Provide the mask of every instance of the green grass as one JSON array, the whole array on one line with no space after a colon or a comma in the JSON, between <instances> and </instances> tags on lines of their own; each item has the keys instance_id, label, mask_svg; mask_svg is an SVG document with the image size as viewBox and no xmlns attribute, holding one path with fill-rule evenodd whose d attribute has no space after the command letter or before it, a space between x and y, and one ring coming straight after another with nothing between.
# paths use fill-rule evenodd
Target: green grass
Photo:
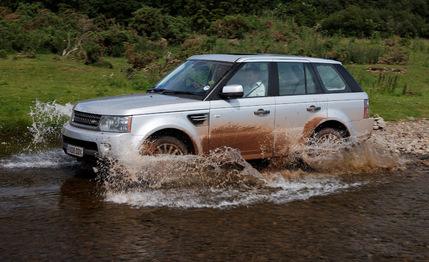
<instances>
[{"instance_id":1,"label":"green grass","mask_svg":"<svg viewBox=\"0 0 429 262\"><path fill-rule=\"evenodd\" d=\"M84 99L96 97L143 92L150 82L154 81L153 77L148 78L142 73L137 74L134 80L128 80L123 72L128 67L124 58L108 58L107 60L113 64L114 68L110 69L84 65L79 61L63 59L57 59L52 55L38 55L36 59L22 59L14 60L10 57L6 59L0 59L0 125L3 130L10 130L20 127L25 127L30 123L28 113L35 100L46 102L55 100L59 103L75 102ZM391 67L398 67L406 70L404 74L399 74L397 88L392 91L382 91L378 85L379 77L378 73L367 72L367 68L371 65L347 65L348 68L369 94L372 114L378 114L388 120L400 120L408 117L429 118L429 54L427 49L421 50L416 49L411 52L410 61L406 66L387 66ZM407 84L407 94L403 94L402 89ZM381 68L387 65L373 65ZM387 73L391 75L396 73Z\"/></svg>"},{"instance_id":2,"label":"green grass","mask_svg":"<svg viewBox=\"0 0 429 262\"><path fill-rule=\"evenodd\" d=\"M370 110L373 115L377 114L388 120L398 120L405 119L409 117L420 118L429 118L429 52L413 51L410 55L410 60L408 64L403 66L371 65L346 65L356 79L363 87L370 97ZM391 91L382 90L379 81L379 73L367 72L369 66L376 67L399 68L405 70L405 73L386 73L386 76L393 78L395 74L398 75L398 79L395 90ZM406 94L403 94L403 89L406 85Z\"/></svg>"},{"instance_id":3,"label":"green grass","mask_svg":"<svg viewBox=\"0 0 429 262\"><path fill-rule=\"evenodd\" d=\"M115 95L143 92L144 91L136 89L140 83L138 79L133 81L129 81L121 70L125 69L127 66L125 59L111 58L107 59L114 65L113 69L102 68L98 67L85 65L78 61L70 60L55 60L53 55L38 55L36 59L23 59L13 60L12 58L4 59L0 59L0 125L5 129L16 126L26 126L29 122L28 112L36 99L45 102L56 100L59 103L75 102L81 100L95 97Z\"/></svg>"}]
</instances>

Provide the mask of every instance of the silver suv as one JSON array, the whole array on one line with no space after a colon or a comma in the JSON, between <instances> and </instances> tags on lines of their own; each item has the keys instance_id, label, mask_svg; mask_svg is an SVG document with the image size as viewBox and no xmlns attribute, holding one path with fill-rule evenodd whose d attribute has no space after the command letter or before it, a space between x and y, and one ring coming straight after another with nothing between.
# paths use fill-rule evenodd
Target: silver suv
<instances>
[{"instance_id":1,"label":"silver suv","mask_svg":"<svg viewBox=\"0 0 429 262\"><path fill-rule=\"evenodd\" d=\"M75 106L70 122L65 124L62 131L63 147L67 154L82 158L89 156L109 156L119 157L131 152L137 152L143 154L204 154L214 149L225 146L239 149L245 159L255 159L275 156L285 144L311 137L357 137L369 134L372 128L373 119L368 118L368 96L339 62L331 60L304 57L277 55L245 55L211 54L193 56L170 73L146 94L140 94L97 99L80 102Z\"/></svg>"}]
</instances>

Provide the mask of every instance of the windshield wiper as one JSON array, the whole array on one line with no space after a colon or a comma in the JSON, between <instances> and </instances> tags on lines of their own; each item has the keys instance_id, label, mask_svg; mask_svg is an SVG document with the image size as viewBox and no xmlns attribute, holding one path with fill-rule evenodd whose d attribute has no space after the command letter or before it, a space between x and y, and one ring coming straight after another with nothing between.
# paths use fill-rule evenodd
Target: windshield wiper
<instances>
[{"instance_id":1,"label":"windshield wiper","mask_svg":"<svg viewBox=\"0 0 429 262\"><path fill-rule=\"evenodd\" d=\"M187 91L183 91L167 90L165 89L160 93L165 94L178 94L193 95L198 95L198 94L191 92Z\"/></svg>"},{"instance_id":2,"label":"windshield wiper","mask_svg":"<svg viewBox=\"0 0 429 262\"><path fill-rule=\"evenodd\" d=\"M196 96L200 95L192 92L186 91L171 90L162 88L152 88L147 90L147 93L158 93L167 95L172 94L177 94L192 95Z\"/></svg>"},{"instance_id":3,"label":"windshield wiper","mask_svg":"<svg viewBox=\"0 0 429 262\"><path fill-rule=\"evenodd\" d=\"M167 89L159 88L151 88L147 90L147 93L161 93Z\"/></svg>"}]
</instances>

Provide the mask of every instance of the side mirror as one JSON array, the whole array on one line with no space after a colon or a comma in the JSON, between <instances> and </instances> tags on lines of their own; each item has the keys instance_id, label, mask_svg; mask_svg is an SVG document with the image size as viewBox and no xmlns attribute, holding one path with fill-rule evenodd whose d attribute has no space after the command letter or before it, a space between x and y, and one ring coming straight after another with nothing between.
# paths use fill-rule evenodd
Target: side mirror
<instances>
[{"instance_id":1,"label":"side mirror","mask_svg":"<svg viewBox=\"0 0 429 262\"><path fill-rule=\"evenodd\" d=\"M227 85L223 87L222 91L221 96L225 98L238 98L243 97L244 94L242 85Z\"/></svg>"}]
</instances>

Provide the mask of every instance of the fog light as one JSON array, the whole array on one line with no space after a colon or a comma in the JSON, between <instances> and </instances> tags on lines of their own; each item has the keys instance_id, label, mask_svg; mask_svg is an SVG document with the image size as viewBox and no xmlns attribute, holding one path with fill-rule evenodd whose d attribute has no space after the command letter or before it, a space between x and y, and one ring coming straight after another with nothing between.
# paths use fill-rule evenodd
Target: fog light
<instances>
[{"instance_id":1,"label":"fog light","mask_svg":"<svg viewBox=\"0 0 429 262\"><path fill-rule=\"evenodd\" d=\"M108 143L100 143L99 150L101 155L105 155L109 153L111 150L111 145Z\"/></svg>"}]
</instances>

